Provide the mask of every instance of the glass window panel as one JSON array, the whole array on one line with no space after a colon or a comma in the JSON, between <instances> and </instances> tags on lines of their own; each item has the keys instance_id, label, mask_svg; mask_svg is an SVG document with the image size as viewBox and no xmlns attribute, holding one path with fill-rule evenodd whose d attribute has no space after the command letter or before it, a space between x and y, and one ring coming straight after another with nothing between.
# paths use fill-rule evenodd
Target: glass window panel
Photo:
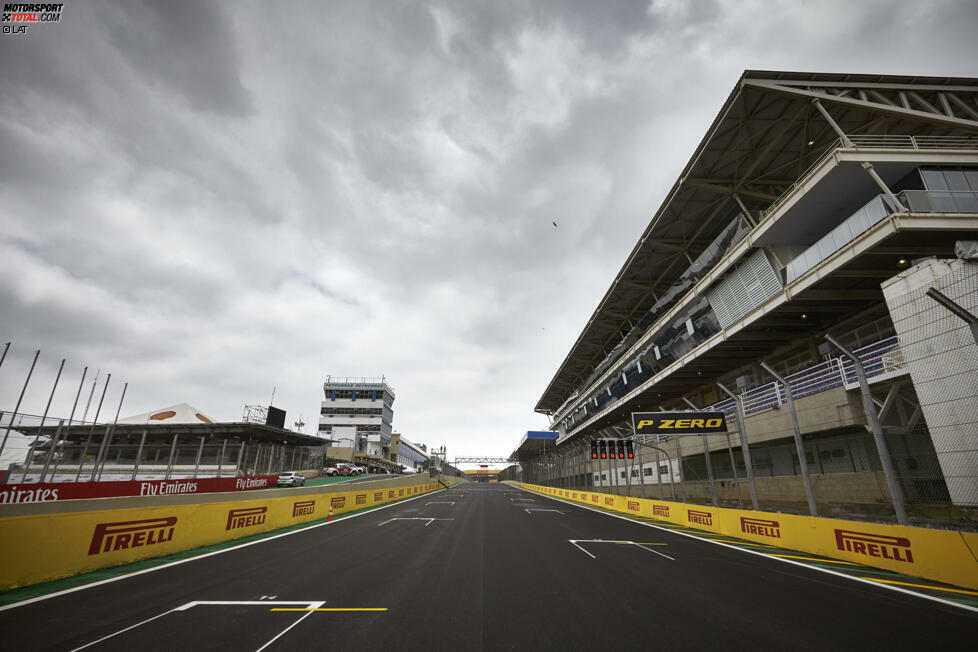
<instances>
[{"instance_id":1,"label":"glass window panel","mask_svg":"<svg viewBox=\"0 0 978 652\"><path fill-rule=\"evenodd\" d=\"M978 193L966 192L959 193L955 193L954 198L959 212L970 213L978 212Z\"/></svg>"},{"instance_id":2,"label":"glass window panel","mask_svg":"<svg viewBox=\"0 0 978 652\"><path fill-rule=\"evenodd\" d=\"M944 170L944 176L947 182L949 190L956 191L969 190L969 187L963 171L957 170Z\"/></svg>"},{"instance_id":3,"label":"glass window panel","mask_svg":"<svg viewBox=\"0 0 978 652\"><path fill-rule=\"evenodd\" d=\"M949 192L931 192L931 201L935 212L957 212L957 208L953 198Z\"/></svg>"},{"instance_id":4,"label":"glass window panel","mask_svg":"<svg viewBox=\"0 0 978 652\"><path fill-rule=\"evenodd\" d=\"M969 183L970 189L973 191L978 191L978 170L965 170L964 174Z\"/></svg>"},{"instance_id":5,"label":"glass window panel","mask_svg":"<svg viewBox=\"0 0 978 652\"><path fill-rule=\"evenodd\" d=\"M921 170L921 172L925 186L929 190L948 190L947 184L944 178L942 171L938 170L926 170Z\"/></svg>"},{"instance_id":6,"label":"glass window panel","mask_svg":"<svg viewBox=\"0 0 978 652\"><path fill-rule=\"evenodd\" d=\"M834 245L836 249L840 249L853 240L853 234L850 228L849 221L847 220L834 229L831 234ZM861 210L860 213L864 213Z\"/></svg>"},{"instance_id":7,"label":"glass window panel","mask_svg":"<svg viewBox=\"0 0 978 652\"><path fill-rule=\"evenodd\" d=\"M826 237L819 241L818 248L821 260L824 260L837 250L830 233L830 236Z\"/></svg>"}]
</instances>

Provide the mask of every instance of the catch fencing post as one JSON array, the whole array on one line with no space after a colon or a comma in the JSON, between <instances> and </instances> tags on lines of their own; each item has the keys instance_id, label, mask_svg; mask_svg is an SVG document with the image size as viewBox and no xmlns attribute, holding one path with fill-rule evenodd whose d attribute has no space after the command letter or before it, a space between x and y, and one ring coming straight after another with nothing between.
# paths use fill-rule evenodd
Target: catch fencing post
<instances>
[{"instance_id":1,"label":"catch fencing post","mask_svg":"<svg viewBox=\"0 0 978 652\"><path fill-rule=\"evenodd\" d=\"M742 452L747 473L753 508L755 510L759 509L753 469L750 451L746 431L742 397L733 393L719 382L715 384L731 398L735 401L737 421Z\"/></svg>"},{"instance_id":2,"label":"catch fencing post","mask_svg":"<svg viewBox=\"0 0 978 652\"><path fill-rule=\"evenodd\" d=\"M165 475L165 479L168 480L170 477L174 463L174 457L176 449L178 437L180 436L175 434L172 441L167 470Z\"/></svg>"},{"instance_id":3,"label":"catch fencing post","mask_svg":"<svg viewBox=\"0 0 978 652\"><path fill-rule=\"evenodd\" d=\"M138 470L141 460L148 431L148 429L145 425L141 435L141 438L134 465L130 480L136 480L138 474Z\"/></svg>"},{"instance_id":4,"label":"catch fencing post","mask_svg":"<svg viewBox=\"0 0 978 652\"><path fill-rule=\"evenodd\" d=\"M761 366L779 382L785 386L785 396L792 422L794 438L807 499L811 516L817 516L818 514L808 467L807 457L793 400L793 391L788 381L777 373L765 362L761 362Z\"/></svg>"},{"instance_id":5,"label":"catch fencing post","mask_svg":"<svg viewBox=\"0 0 978 652\"><path fill-rule=\"evenodd\" d=\"M887 483L896 517L899 524L906 525L908 521L901 489L897 483L888 448L876 411L872 396L862 363L857 356L830 336L826 335L826 339L852 361L858 380L862 396L864 409L868 423L873 434L881 464Z\"/></svg>"},{"instance_id":6,"label":"catch fencing post","mask_svg":"<svg viewBox=\"0 0 978 652\"><path fill-rule=\"evenodd\" d=\"M9 433L20 407L23 398L30 380L39 356L40 351L39 349L35 351L35 355L30 369L25 381L17 402L8 422L3 440L0 444L0 456L2 454L8 439Z\"/></svg>"}]
</instances>

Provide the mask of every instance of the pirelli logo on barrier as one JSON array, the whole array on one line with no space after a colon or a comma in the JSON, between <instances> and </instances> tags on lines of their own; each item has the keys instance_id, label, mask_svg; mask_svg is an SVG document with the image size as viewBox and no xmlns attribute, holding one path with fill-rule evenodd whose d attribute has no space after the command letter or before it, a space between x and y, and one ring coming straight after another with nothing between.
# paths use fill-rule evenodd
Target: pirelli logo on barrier
<instances>
[{"instance_id":1,"label":"pirelli logo on barrier","mask_svg":"<svg viewBox=\"0 0 978 652\"><path fill-rule=\"evenodd\" d=\"M599 503L599 498L597 495L593 495L592 498L592 502L597 503Z\"/></svg>"},{"instance_id":2,"label":"pirelli logo on barrier","mask_svg":"<svg viewBox=\"0 0 978 652\"><path fill-rule=\"evenodd\" d=\"M746 517L740 517L741 531L745 533L774 538L781 538L780 525L779 521Z\"/></svg>"},{"instance_id":3,"label":"pirelli logo on barrier","mask_svg":"<svg viewBox=\"0 0 978 652\"><path fill-rule=\"evenodd\" d=\"M670 513L670 509L669 506L657 505L653 504L653 516L660 516L669 517Z\"/></svg>"},{"instance_id":4,"label":"pirelli logo on barrier","mask_svg":"<svg viewBox=\"0 0 978 652\"><path fill-rule=\"evenodd\" d=\"M403 496L404 494L404 489L400 489L398 493L399 496Z\"/></svg>"},{"instance_id":5,"label":"pirelli logo on barrier","mask_svg":"<svg viewBox=\"0 0 978 652\"><path fill-rule=\"evenodd\" d=\"M382 501L383 499L383 492L381 491L379 492L375 492L374 495L374 501Z\"/></svg>"},{"instance_id":6,"label":"pirelli logo on barrier","mask_svg":"<svg viewBox=\"0 0 978 652\"><path fill-rule=\"evenodd\" d=\"M727 432L724 412L711 412L691 411L689 412L652 412L632 413L632 420L635 434L657 434L673 435Z\"/></svg>"},{"instance_id":7,"label":"pirelli logo on barrier","mask_svg":"<svg viewBox=\"0 0 978 652\"><path fill-rule=\"evenodd\" d=\"M835 536L838 549L870 557L886 559L908 563L914 563L913 555L911 551L911 543L908 538L882 535L855 531L835 529Z\"/></svg>"},{"instance_id":8,"label":"pirelli logo on barrier","mask_svg":"<svg viewBox=\"0 0 978 652\"><path fill-rule=\"evenodd\" d=\"M366 494L357 494L355 498L355 504L359 505L361 504L365 504L367 498Z\"/></svg>"},{"instance_id":9,"label":"pirelli logo on barrier","mask_svg":"<svg viewBox=\"0 0 978 652\"><path fill-rule=\"evenodd\" d=\"M712 513L704 511L692 510L688 510L688 520L690 523L694 523L702 525L712 526Z\"/></svg>"},{"instance_id":10,"label":"pirelli logo on barrier","mask_svg":"<svg viewBox=\"0 0 978 652\"><path fill-rule=\"evenodd\" d=\"M614 499L610 497L606 497L604 500L605 504L613 506L614 504Z\"/></svg>"},{"instance_id":11,"label":"pirelli logo on barrier","mask_svg":"<svg viewBox=\"0 0 978 652\"><path fill-rule=\"evenodd\" d=\"M628 501L627 503L627 507L629 510L636 511L636 512L640 511L640 506L639 502L635 501Z\"/></svg>"},{"instance_id":12,"label":"pirelli logo on barrier","mask_svg":"<svg viewBox=\"0 0 978 652\"><path fill-rule=\"evenodd\" d=\"M578 495L577 493L572 493L572 497L573 499L577 499Z\"/></svg>"},{"instance_id":13,"label":"pirelli logo on barrier","mask_svg":"<svg viewBox=\"0 0 978 652\"><path fill-rule=\"evenodd\" d=\"M336 508L341 508L345 506L345 502L346 498L345 496L341 496L337 497L333 497L331 500L331 507Z\"/></svg>"},{"instance_id":14,"label":"pirelli logo on barrier","mask_svg":"<svg viewBox=\"0 0 978 652\"><path fill-rule=\"evenodd\" d=\"M226 525L226 531L236 529L256 526L264 523L266 519L267 506L261 506L252 508L236 509L229 510Z\"/></svg>"},{"instance_id":15,"label":"pirelli logo on barrier","mask_svg":"<svg viewBox=\"0 0 978 652\"><path fill-rule=\"evenodd\" d=\"M148 546L167 542L173 539L177 517L164 517L151 519L120 522L100 523L95 526L88 553L89 556L117 550Z\"/></svg>"},{"instance_id":16,"label":"pirelli logo on barrier","mask_svg":"<svg viewBox=\"0 0 978 652\"><path fill-rule=\"evenodd\" d=\"M314 514L315 508L315 501L310 500L308 501L301 501L293 503L293 510L292 517L296 517Z\"/></svg>"},{"instance_id":17,"label":"pirelli logo on barrier","mask_svg":"<svg viewBox=\"0 0 978 652\"><path fill-rule=\"evenodd\" d=\"M396 497L396 495L395 490L389 490L388 493L388 498L392 499Z\"/></svg>"}]
</instances>

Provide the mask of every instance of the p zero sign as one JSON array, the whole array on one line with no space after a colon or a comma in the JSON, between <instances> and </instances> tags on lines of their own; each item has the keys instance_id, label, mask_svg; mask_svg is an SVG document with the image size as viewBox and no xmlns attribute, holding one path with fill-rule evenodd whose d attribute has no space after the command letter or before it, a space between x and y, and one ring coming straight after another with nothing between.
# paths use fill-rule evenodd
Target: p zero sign
<instances>
[{"instance_id":1,"label":"p zero sign","mask_svg":"<svg viewBox=\"0 0 978 652\"><path fill-rule=\"evenodd\" d=\"M689 412L652 412L632 413L632 418L635 435L645 434L669 435L723 433L728 432L724 412L705 412L691 411Z\"/></svg>"}]
</instances>

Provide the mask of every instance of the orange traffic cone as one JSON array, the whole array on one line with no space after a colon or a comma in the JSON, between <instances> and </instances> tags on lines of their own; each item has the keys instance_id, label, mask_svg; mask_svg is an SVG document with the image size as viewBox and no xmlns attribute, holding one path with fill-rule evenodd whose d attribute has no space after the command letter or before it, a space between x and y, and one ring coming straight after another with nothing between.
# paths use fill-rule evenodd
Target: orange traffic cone
<instances>
[{"instance_id":1,"label":"orange traffic cone","mask_svg":"<svg viewBox=\"0 0 978 652\"><path fill-rule=\"evenodd\" d=\"M333 519L333 506L331 505L329 509L327 520L328 521L332 521Z\"/></svg>"}]
</instances>

